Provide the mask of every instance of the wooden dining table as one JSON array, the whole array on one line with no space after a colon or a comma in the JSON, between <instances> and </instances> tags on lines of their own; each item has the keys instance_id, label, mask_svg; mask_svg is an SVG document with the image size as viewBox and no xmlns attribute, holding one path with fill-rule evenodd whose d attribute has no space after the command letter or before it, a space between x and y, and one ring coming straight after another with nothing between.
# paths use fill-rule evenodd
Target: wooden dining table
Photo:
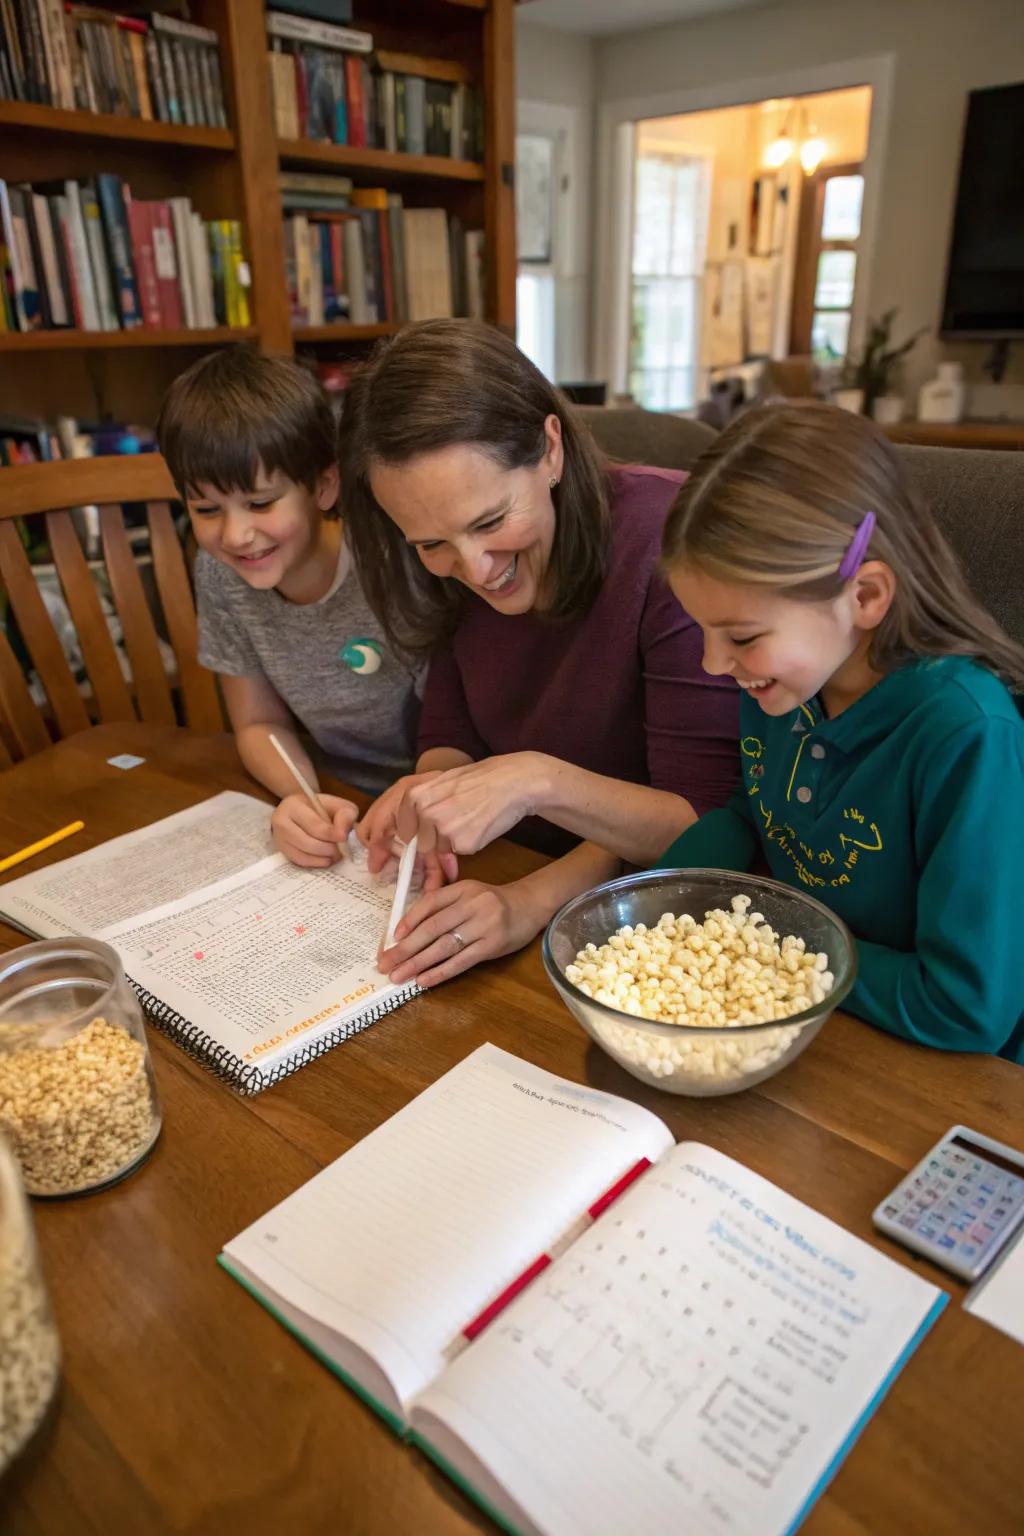
<instances>
[{"instance_id":1,"label":"wooden dining table","mask_svg":"<svg viewBox=\"0 0 1024 1536\"><path fill-rule=\"evenodd\" d=\"M728 1097L679 1097L639 1083L593 1045L550 989L536 944L425 994L258 1097L240 1098L154 1030L149 1032L165 1126L150 1159L124 1183L93 1196L32 1206L42 1263L63 1345L62 1388L49 1422L0 1488L2 1536L155 1536L156 1532L210 1536L455 1536L494 1527L422 1456L399 1439L215 1263L221 1246L487 1040L559 1074L642 1102L664 1119L676 1138L704 1141L743 1163L946 1290L952 1300L896 1381L803 1526L808 1536L992 1536L1024 1530L1024 1347L963 1311L964 1286L874 1232L870 1212L954 1121L1020 1147L1024 1142L1024 1071L1005 1060L918 1049L837 1012L803 1055L770 1081ZM241 767L232 740L126 722L76 736L0 775L0 856L80 817L85 831L11 873L12 878L190 806L224 788L260 792ZM467 863L478 877L502 882L536 865L537 857L505 841ZM0 949L25 943L25 935L0 924ZM108 760L125 752L145 759L126 771Z\"/></svg>"}]
</instances>

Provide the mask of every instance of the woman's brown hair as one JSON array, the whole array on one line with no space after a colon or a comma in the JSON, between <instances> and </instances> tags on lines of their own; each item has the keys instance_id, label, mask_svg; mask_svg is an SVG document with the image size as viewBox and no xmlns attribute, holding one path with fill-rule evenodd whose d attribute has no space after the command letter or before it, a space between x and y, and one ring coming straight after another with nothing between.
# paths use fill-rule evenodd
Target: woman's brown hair
<instances>
[{"instance_id":1,"label":"woman's brown hair","mask_svg":"<svg viewBox=\"0 0 1024 1536\"><path fill-rule=\"evenodd\" d=\"M409 326L392 339L379 343L346 390L339 435L342 509L363 588L391 643L407 651L431 652L453 634L465 601L465 589L457 582L429 575L374 497L369 481L373 463L396 465L457 444L474 446L506 470L538 465L546 449L545 420L554 414L561 424L564 459L560 482L554 493L556 520L549 570L551 599L544 613L551 619L568 619L585 613L595 600L606 573L610 533L606 469L598 448L565 400L509 338L494 327L468 320L433 320Z\"/></svg>"},{"instance_id":2,"label":"woman's brown hair","mask_svg":"<svg viewBox=\"0 0 1024 1536\"><path fill-rule=\"evenodd\" d=\"M893 604L872 637L869 659L874 670L885 674L916 658L959 655L975 659L1015 689L1024 688L1024 653L972 594L955 556L933 518L911 488L897 453L878 428L866 419L825 404L809 403L760 406L742 415L703 452L669 513L663 536L663 566L668 570L685 563L721 580L775 587L797 600L815 601L835 598L843 588L838 569L859 524L870 510L876 519L865 558L888 563L897 578Z\"/></svg>"}]
</instances>

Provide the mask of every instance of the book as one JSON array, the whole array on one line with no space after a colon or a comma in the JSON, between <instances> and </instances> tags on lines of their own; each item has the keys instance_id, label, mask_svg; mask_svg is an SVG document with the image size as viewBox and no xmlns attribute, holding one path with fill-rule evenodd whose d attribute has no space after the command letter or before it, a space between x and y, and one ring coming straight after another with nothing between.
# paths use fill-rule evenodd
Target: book
<instances>
[{"instance_id":1,"label":"book","mask_svg":"<svg viewBox=\"0 0 1024 1536\"><path fill-rule=\"evenodd\" d=\"M721 1152L691 1141L677 1144L661 1120L637 1104L555 1076L491 1045L481 1046L353 1148L224 1246L220 1263L397 1431L413 1441L506 1529L521 1536L594 1536L594 1532L781 1535L798 1525L947 1301L945 1293Z\"/></svg>"},{"instance_id":2,"label":"book","mask_svg":"<svg viewBox=\"0 0 1024 1536\"><path fill-rule=\"evenodd\" d=\"M303 870L272 850L268 804L243 794L225 791L194 807L0 887L0 909L6 919L39 938L71 932L104 939L114 945L150 1020L205 1066L245 1094L255 1094L390 1013L418 993L415 983L396 987L376 970L376 957L386 926L394 889L368 873L357 842L340 863L325 870Z\"/></svg>"},{"instance_id":3,"label":"book","mask_svg":"<svg viewBox=\"0 0 1024 1536\"><path fill-rule=\"evenodd\" d=\"M403 222L408 320L412 322L434 318L449 318L453 315L449 239L445 209L404 208Z\"/></svg>"},{"instance_id":4,"label":"book","mask_svg":"<svg viewBox=\"0 0 1024 1536\"><path fill-rule=\"evenodd\" d=\"M367 32L281 12L274 11L267 14L266 21L267 35L273 38L289 40L316 45L324 48L368 54L373 50L372 36Z\"/></svg>"}]
</instances>

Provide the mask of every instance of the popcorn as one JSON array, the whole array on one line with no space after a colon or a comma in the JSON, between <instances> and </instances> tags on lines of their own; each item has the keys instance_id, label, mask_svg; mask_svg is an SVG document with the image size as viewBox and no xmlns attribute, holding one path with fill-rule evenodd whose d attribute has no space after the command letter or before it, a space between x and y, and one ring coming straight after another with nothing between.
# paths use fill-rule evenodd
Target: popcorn
<instances>
[{"instance_id":1,"label":"popcorn","mask_svg":"<svg viewBox=\"0 0 1024 1536\"><path fill-rule=\"evenodd\" d=\"M603 946L587 945L566 969L566 978L588 997L635 1018L717 1031L705 1041L688 1034L677 1038L602 1019L592 1019L595 1031L616 1057L628 1061L639 1075L656 1082L669 1077L720 1082L762 1073L782 1056L800 1032L800 1026L782 1026L730 1039L718 1033L742 1026L783 1020L823 1002L835 985L826 954L807 952L805 941L790 934L780 939L760 912L751 912L749 895L732 897L731 908L707 911L702 924L689 915L663 914L655 927L624 925Z\"/></svg>"}]
</instances>

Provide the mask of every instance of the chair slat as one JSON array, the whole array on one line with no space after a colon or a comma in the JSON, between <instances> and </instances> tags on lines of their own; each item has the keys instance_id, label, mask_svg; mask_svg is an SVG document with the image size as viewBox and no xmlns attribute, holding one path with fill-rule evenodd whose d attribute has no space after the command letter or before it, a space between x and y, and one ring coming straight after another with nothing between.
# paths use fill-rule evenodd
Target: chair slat
<instances>
[{"instance_id":1,"label":"chair slat","mask_svg":"<svg viewBox=\"0 0 1024 1536\"><path fill-rule=\"evenodd\" d=\"M151 545L157 586L171 641L178 660L179 682L185 706L186 723L193 729L214 733L223 731L225 726L214 676L199 664L197 657L198 639L195 609L184 558L168 503L158 502L150 505L148 515Z\"/></svg>"},{"instance_id":2,"label":"chair slat","mask_svg":"<svg viewBox=\"0 0 1024 1536\"><path fill-rule=\"evenodd\" d=\"M127 683L123 675L102 609L98 593L69 512L47 512L46 523L53 558L76 629L100 719L104 722L135 720L136 715Z\"/></svg>"},{"instance_id":3,"label":"chair slat","mask_svg":"<svg viewBox=\"0 0 1024 1536\"><path fill-rule=\"evenodd\" d=\"M174 498L177 493L162 455L153 454L115 455L11 467L4 475L0 518L106 502L142 502Z\"/></svg>"},{"instance_id":4,"label":"chair slat","mask_svg":"<svg viewBox=\"0 0 1024 1536\"><path fill-rule=\"evenodd\" d=\"M0 570L19 628L50 703L62 737L90 728L91 722L38 587L15 523L11 520L0 522Z\"/></svg>"},{"instance_id":5,"label":"chair slat","mask_svg":"<svg viewBox=\"0 0 1024 1536\"><path fill-rule=\"evenodd\" d=\"M146 599L138 567L125 530L122 509L115 505L100 506L100 529L111 588L124 633L125 645L131 666L133 686L140 718L148 723L175 725L176 721L169 682L165 673L153 617Z\"/></svg>"},{"instance_id":6,"label":"chair slat","mask_svg":"<svg viewBox=\"0 0 1024 1536\"><path fill-rule=\"evenodd\" d=\"M9 644L5 632L0 627L0 707L13 739L23 757L47 749L52 743L41 714L31 696L21 668Z\"/></svg>"}]
</instances>

